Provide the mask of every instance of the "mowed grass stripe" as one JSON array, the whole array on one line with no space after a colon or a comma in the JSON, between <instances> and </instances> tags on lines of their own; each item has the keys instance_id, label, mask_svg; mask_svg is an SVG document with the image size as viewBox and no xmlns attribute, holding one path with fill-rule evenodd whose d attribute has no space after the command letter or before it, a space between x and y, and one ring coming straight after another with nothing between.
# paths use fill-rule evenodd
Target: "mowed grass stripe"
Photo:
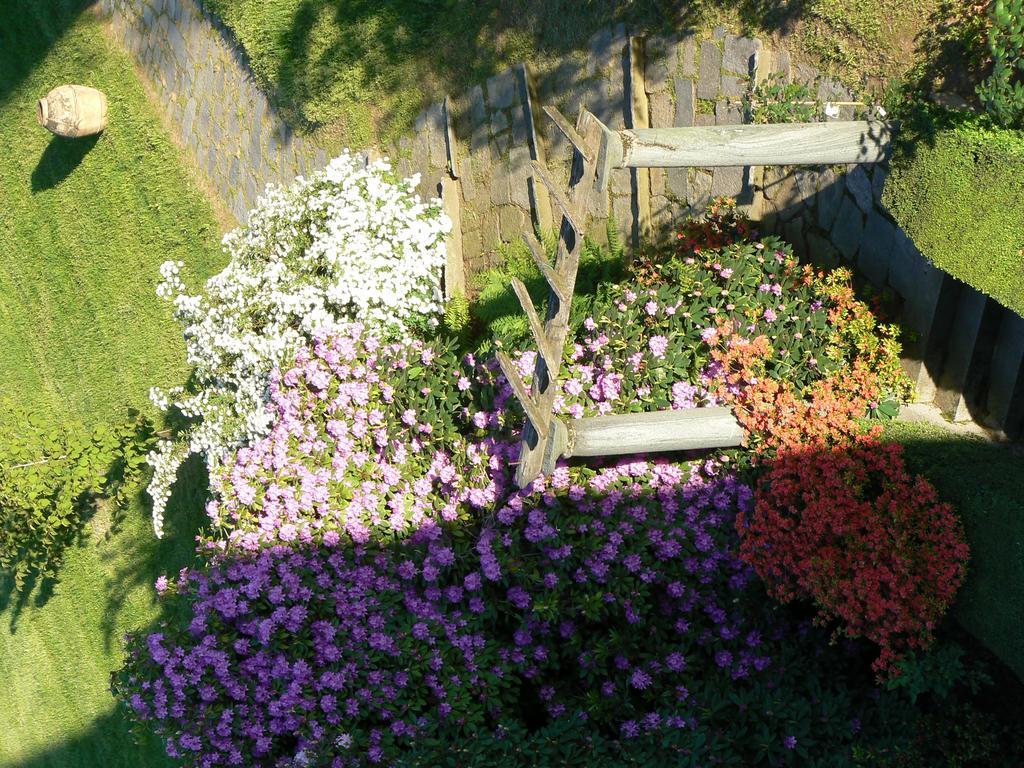
<instances>
[{"instance_id":1,"label":"mowed grass stripe","mask_svg":"<svg viewBox=\"0 0 1024 768\"><path fill-rule=\"evenodd\" d=\"M187 262L191 273L203 279L223 266L219 230L209 204L192 183L124 52L109 41L98 19L77 0L0 0L0 134L4 139L0 162L0 394L26 408L48 413L62 423L75 418L88 424L124 418L129 407L146 409L149 386L181 384L187 374L182 339L167 304L155 296L159 265L168 258ZM142 489L119 531L106 540L104 519L93 519L80 546L69 552L59 583L45 602L35 592L21 605L0 573L0 768L132 768L168 765L154 739L137 746L108 691L110 671L121 665L121 641L124 631L149 624L156 617L152 580L162 572L175 572L189 561L202 505L202 475L194 472L187 493L173 502L167 518L174 529L162 542L154 539ZM35 101L62 83L81 83L102 89L109 99L110 126L97 140L82 142L58 142L35 123Z\"/></svg>"},{"instance_id":2,"label":"mowed grass stripe","mask_svg":"<svg viewBox=\"0 0 1024 768\"><path fill-rule=\"evenodd\" d=\"M36 69L9 95L0 113L0 134L11 137L14 150L0 165L0 191L13 225L0 234L0 298L14 309L5 313L6 348L0 351L0 360L15 359L20 365L8 367L15 392L32 403L43 398L49 408L71 408L78 416L100 415L142 402L149 385L178 382L185 373L180 331L170 319L168 306L155 296L159 264L166 258L180 258L201 275L211 274L220 262L219 232L209 209L182 172L158 121L145 104L145 96L126 58L111 47L90 18L93 45L88 49L65 37L57 42L42 66ZM100 86L108 95L110 126L87 152L52 137L35 124L35 99L63 81ZM23 370L29 360L35 371Z\"/></svg>"}]
</instances>

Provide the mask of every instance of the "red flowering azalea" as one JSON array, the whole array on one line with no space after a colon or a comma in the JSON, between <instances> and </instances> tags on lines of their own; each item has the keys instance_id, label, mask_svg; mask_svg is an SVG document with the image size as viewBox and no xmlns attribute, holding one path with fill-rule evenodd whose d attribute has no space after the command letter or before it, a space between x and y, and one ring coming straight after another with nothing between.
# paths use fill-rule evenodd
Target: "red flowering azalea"
<instances>
[{"instance_id":1,"label":"red flowering azalea","mask_svg":"<svg viewBox=\"0 0 1024 768\"><path fill-rule=\"evenodd\" d=\"M759 486L754 513L738 515L737 526L741 536L741 556L756 569L772 594L783 602L802 597L812 598L818 607L818 622L839 621L847 636L868 638L879 645L882 653L872 666L881 677L893 675L895 663L909 650L930 646L934 628L953 599L964 578L969 551L961 525L950 505L940 502L933 486L923 477L910 475L904 463L902 446L863 438L840 450L822 448L781 450Z\"/></svg>"}]
</instances>

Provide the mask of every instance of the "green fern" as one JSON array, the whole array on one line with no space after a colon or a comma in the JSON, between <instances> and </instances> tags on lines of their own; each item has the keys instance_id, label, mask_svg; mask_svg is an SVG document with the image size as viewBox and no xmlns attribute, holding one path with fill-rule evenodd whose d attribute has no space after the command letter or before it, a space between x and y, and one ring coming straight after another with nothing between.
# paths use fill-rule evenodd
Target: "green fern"
<instances>
[{"instance_id":1,"label":"green fern","mask_svg":"<svg viewBox=\"0 0 1024 768\"><path fill-rule=\"evenodd\" d=\"M470 302L464 295L458 294L453 296L446 302L443 320L444 328L452 335L459 337L464 336L469 330L471 321L470 312Z\"/></svg>"},{"instance_id":2,"label":"green fern","mask_svg":"<svg viewBox=\"0 0 1024 768\"><path fill-rule=\"evenodd\" d=\"M482 326L478 351L490 351L496 342L507 348L531 348L533 343L525 315L510 285L511 278L516 277L524 282L541 316L547 312L548 286L537 268L525 243L515 242L501 246L502 265L486 271L477 278L478 295L470 308L471 317ZM624 273L625 248L621 237L612 221L607 222L607 245L601 245L588 238L583 242L569 323L575 327L589 314L601 286L619 281ZM557 252L558 238L556 231L536 233L550 262Z\"/></svg>"},{"instance_id":3,"label":"green fern","mask_svg":"<svg viewBox=\"0 0 1024 768\"><path fill-rule=\"evenodd\" d=\"M609 258L621 260L625 258L625 248L623 240L617 226L610 217L606 222L606 230L608 245L608 254Z\"/></svg>"}]
</instances>

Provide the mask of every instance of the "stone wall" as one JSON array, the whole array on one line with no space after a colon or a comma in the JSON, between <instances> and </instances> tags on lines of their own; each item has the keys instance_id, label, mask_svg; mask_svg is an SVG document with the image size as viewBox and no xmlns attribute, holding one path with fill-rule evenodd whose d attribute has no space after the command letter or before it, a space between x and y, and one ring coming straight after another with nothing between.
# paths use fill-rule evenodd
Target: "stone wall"
<instances>
[{"instance_id":1,"label":"stone wall","mask_svg":"<svg viewBox=\"0 0 1024 768\"><path fill-rule=\"evenodd\" d=\"M275 112L264 93L257 86L229 32L193 0L100 0L99 6L111 16L115 33L153 84L168 116L223 203L241 223L246 220L248 211L269 182L283 184L327 164L327 154L313 142L294 133Z\"/></svg>"},{"instance_id":2,"label":"stone wall","mask_svg":"<svg viewBox=\"0 0 1024 768\"><path fill-rule=\"evenodd\" d=\"M612 129L735 124L749 120L742 107L743 96L770 73L812 86L822 101L853 101L848 89L755 39L732 35L722 28L703 36L685 30L672 37L631 37L622 25L595 35L583 50L564 56L558 65L539 72L518 64L464 93L430 105L418 117L413 134L384 149L404 176L420 173L420 194L441 199L456 225L449 242L448 293L472 290L472 276L499 261L502 245L516 241L529 228L549 229L555 224L545 190L533 184L532 161L543 162L555 177L567 182L573 150L540 109L551 104L572 120L584 106ZM1008 434L1020 434L1024 420L1024 320L930 265L880 205L885 166L855 166L832 168L737 168L618 169L612 174L607 195L594 196L589 220L592 236L602 240L611 217L628 245L671 237L676 221L701 212L714 196L734 196L763 230L782 234L802 257L827 265L847 263L873 284L890 288L903 299L902 323L910 332L906 363L923 401L935 401L953 419L973 418ZM193 0L102 0L119 36L154 84L172 122L228 208L241 222L267 182L283 183L326 164L325 151L289 129L257 87L229 33ZM854 108L842 106L837 119L852 119Z\"/></svg>"}]
</instances>

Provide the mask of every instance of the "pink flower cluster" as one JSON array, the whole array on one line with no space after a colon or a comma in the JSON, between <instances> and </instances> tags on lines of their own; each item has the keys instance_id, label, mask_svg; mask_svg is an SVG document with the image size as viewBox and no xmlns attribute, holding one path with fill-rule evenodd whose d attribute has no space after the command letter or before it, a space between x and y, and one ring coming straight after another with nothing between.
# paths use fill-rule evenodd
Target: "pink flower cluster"
<instances>
[{"instance_id":1,"label":"pink flower cluster","mask_svg":"<svg viewBox=\"0 0 1024 768\"><path fill-rule=\"evenodd\" d=\"M356 542L405 534L429 521L451 521L492 504L504 493L505 472L516 446L476 432L499 426L493 413L474 410L471 389L487 382L489 371L468 361L461 368L449 350L439 350L421 343L382 346L356 323L343 332L319 337L311 349L301 349L292 365L272 378L271 401L275 425L269 436L242 450L212 479L218 497L206 507L214 529L223 536L214 546L254 550L269 543L322 541L333 545L344 535ZM494 402L500 406L511 393L500 392Z\"/></svg>"}]
</instances>

